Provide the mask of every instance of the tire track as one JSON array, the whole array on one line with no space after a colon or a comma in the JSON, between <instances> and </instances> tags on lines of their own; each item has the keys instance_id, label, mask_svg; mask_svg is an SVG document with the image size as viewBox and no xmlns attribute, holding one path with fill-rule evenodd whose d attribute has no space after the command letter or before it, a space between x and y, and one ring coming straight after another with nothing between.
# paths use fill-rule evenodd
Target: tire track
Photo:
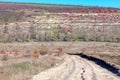
<instances>
[{"instance_id":1,"label":"tire track","mask_svg":"<svg viewBox=\"0 0 120 80\"><path fill-rule=\"evenodd\" d=\"M78 56L74 56L77 66L78 65L81 65L80 68L79 66L79 70L77 74L81 74L77 76L80 80L85 80L84 73L85 75L85 69L83 65L82 66L81 63L81 61L79 57ZM78 64L78 63L79 63L80 64Z\"/></svg>"},{"instance_id":2,"label":"tire track","mask_svg":"<svg viewBox=\"0 0 120 80\"><path fill-rule=\"evenodd\" d=\"M81 69L83 70L81 74L81 79L84 80L85 80L84 76L85 70L84 68Z\"/></svg>"},{"instance_id":3,"label":"tire track","mask_svg":"<svg viewBox=\"0 0 120 80\"><path fill-rule=\"evenodd\" d=\"M94 68L86 61L79 57L74 55L70 55L69 58L71 62L72 67L73 68L69 70L70 72L61 80L69 80L70 79L72 75L76 70L75 68L78 68L76 66L78 63L81 63L81 61L85 63L84 64L88 65L91 69L92 75L91 80L97 80L96 75L94 71ZM87 67L84 65L83 69L82 67L80 71L82 71L81 76L80 74L81 77L80 78L81 80L85 80L86 76L85 75L86 72L84 67ZM75 58L77 59L72 59ZM80 73L79 71L78 74ZM83 64L83 63L82 62L82 64ZM81 64L79 64L79 65L80 65ZM69 68L69 67L68 66L68 68ZM73 78L73 77L72 76L72 78Z\"/></svg>"},{"instance_id":4,"label":"tire track","mask_svg":"<svg viewBox=\"0 0 120 80\"><path fill-rule=\"evenodd\" d=\"M92 72L92 76L91 80L97 80L96 75L94 71L93 65L92 67L87 61L86 61L80 57L76 57L77 59L78 60L83 62L90 67ZM85 74L84 76L85 70L85 68L82 68L83 72L81 75L82 80L85 80Z\"/></svg>"},{"instance_id":5,"label":"tire track","mask_svg":"<svg viewBox=\"0 0 120 80\"><path fill-rule=\"evenodd\" d=\"M83 60L86 64L90 66L92 73L92 80L97 80L96 75L94 71L93 65L92 67L87 61L86 61L81 58L81 60Z\"/></svg>"},{"instance_id":6,"label":"tire track","mask_svg":"<svg viewBox=\"0 0 120 80\"><path fill-rule=\"evenodd\" d=\"M115 77L114 78L112 73L111 75L109 72L106 71L106 73L103 68L97 67L99 66L95 64L90 61L80 57L81 56L71 55L67 55L65 58L64 62L60 66L56 67L53 68L41 73L36 76L35 76L33 80L120 80L119 78Z\"/></svg>"},{"instance_id":7,"label":"tire track","mask_svg":"<svg viewBox=\"0 0 120 80\"><path fill-rule=\"evenodd\" d=\"M108 80L119 80L120 78L117 77L119 76L116 76L108 71L101 67L98 68L97 66L99 66L95 64L90 61L80 57L82 61L86 62L84 63L90 66L92 70L91 69L92 73L92 80L100 80L100 79L96 77L100 77L100 73L101 74L101 78L105 79ZM103 78L103 77L104 77L105 78Z\"/></svg>"},{"instance_id":8,"label":"tire track","mask_svg":"<svg viewBox=\"0 0 120 80\"><path fill-rule=\"evenodd\" d=\"M65 76L64 76L63 80L69 80L71 75L72 75L75 70L75 66L76 66L75 62L71 57L70 55L69 57L71 61L72 66L68 73L70 74L68 74Z\"/></svg>"}]
</instances>

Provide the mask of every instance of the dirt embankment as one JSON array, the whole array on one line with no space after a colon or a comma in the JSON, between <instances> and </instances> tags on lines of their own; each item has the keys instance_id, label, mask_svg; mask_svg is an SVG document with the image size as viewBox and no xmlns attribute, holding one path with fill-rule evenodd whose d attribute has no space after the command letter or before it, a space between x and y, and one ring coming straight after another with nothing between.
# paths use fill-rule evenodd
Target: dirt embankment
<instances>
[{"instance_id":1,"label":"dirt embankment","mask_svg":"<svg viewBox=\"0 0 120 80\"><path fill-rule=\"evenodd\" d=\"M109 43L99 42L101 43L95 42L85 42L87 43L79 42L81 43L70 45L72 46L68 49L71 49L67 52L72 54L76 54L85 53L83 54L89 57L91 57L102 60L103 61L106 63L107 63L117 68L118 69L119 68L120 70L120 59L119 61L120 57L120 53L119 55L120 51L120 44L118 43Z\"/></svg>"},{"instance_id":2,"label":"dirt embankment","mask_svg":"<svg viewBox=\"0 0 120 80\"><path fill-rule=\"evenodd\" d=\"M120 76L120 67L112 64L101 59L94 57L86 55L87 54L80 53L79 56L81 56L81 57L94 62L98 65L102 67L103 68L104 68L113 73L119 76Z\"/></svg>"}]
</instances>

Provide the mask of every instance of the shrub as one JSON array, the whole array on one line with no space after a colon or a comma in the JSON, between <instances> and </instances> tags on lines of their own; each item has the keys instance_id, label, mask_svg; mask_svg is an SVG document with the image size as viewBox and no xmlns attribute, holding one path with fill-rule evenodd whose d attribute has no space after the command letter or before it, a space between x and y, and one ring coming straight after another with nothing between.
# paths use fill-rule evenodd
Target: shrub
<instances>
[{"instance_id":1,"label":"shrub","mask_svg":"<svg viewBox=\"0 0 120 80\"><path fill-rule=\"evenodd\" d=\"M6 61L4 60L8 60L8 54L4 54L3 53L2 60Z\"/></svg>"},{"instance_id":2,"label":"shrub","mask_svg":"<svg viewBox=\"0 0 120 80\"><path fill-rule=\"evenodd\" d=\"M29 51L28 51L24 53L23 52L22 57L27 57L25 58L31 57L31 55Z\"/></svg>"},{"instance_id":3,"label":"shrub","mask_svg":"<svg viewBox=\"0 0 120 80\"><path fill-rule=\"evenodd\" d=\"M57 48L57 56L60 56L62 54L63 48Z\"/></svg>"},{"instance_id":4,"label":"shrub","mask_svg":"<svg viewBox=\"0 0 120 80\"><path fill-rule=\"evenodd\" d=\"M47 50L40 50L40 54L43 55L47 54Z\"/></svg>"},{"instance_id":5,"label":"shrub","mask_svg":"<svg viewBox=\"0 0 120 80\"><path fill-rule=\"evenodd\" d=\"M17 56L19 53L18 49L13 50L14 52L14 56Z\"/></svg>"},{"instance_id":6,"label":"shrub","mask_svg":"<svg viewBox=\"0 0 120 80\"><path fill-rule=\"evenodd\" d=\"M117 38L117 42L120 42L120 38Z\"/></svg>"},{"instance_id":7,"label":"shrub","mask_svg":"<svg viewBox=\"0 0 120 80\"><path fill-rule=\"evenodd\" d=\"M0 52L1 54L5 54L5 50L1 50Z\"/></svg>"},{"instance_id":8,"label":"shrub","mask_svg":"<svg viewBox=\"0 0 120 80\"><path fill-rule=\"evenodd\" d=\"M33 55L34 58L39 58L39 51L38 50L34 50Z\"/></svg>"},{"instance_id":9,"label":"shrub","mask_svg":"<svg viewBox=\"0 0 120 80\"><path fill-rule=\"evenodd\" d=\"M63 51L63 48L57 48L58 52L59 53Z\"/></svg>"}]
</instances>

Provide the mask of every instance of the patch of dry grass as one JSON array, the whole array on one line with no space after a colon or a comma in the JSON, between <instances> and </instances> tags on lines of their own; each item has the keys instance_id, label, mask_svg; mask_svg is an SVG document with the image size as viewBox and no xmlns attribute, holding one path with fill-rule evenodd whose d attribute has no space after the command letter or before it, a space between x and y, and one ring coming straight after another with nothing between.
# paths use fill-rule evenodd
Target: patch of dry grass
<instances>
[{"instance_id":1,"label":"patch of dry grass","mask_svg":"<svg viewBox=\"0 0 120 80\"><path fill-rule=\"evenodd\" d=\"M0 67L0 80L30 80L32 76L37 74L42 71L48 69L52 67L57 63L59 63L62 61L58 61L60 60L54 58L50 56L44 56L38 59L34 58L31 60L32 61L20 63L8 66L2 67Z\"/></svg>"},{"instance_id":2,"label":"patch of dry grass","mask_svg":"<svg viewBox=\"0 0 120 80\"><path fill-rule=\"evenodd\" d=\"M120 66L120 56L111 55L105 54L93 54L95 55L90 54L88 55L96 58L98 58L105 61L106 62L110 64L112 64Z\"/></svg>"}]
</instances>

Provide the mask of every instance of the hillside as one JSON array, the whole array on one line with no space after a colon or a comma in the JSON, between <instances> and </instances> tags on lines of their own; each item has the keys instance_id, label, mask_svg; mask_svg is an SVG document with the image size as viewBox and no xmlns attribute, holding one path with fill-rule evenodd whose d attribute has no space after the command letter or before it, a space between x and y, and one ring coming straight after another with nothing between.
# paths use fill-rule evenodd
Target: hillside
<instances>
[{"instance_id":1,"label":"hillside","mask_svg":"<svg viewBox=\"0 0 120 80\"><path fill-rule=\"evenodd\" d=\"M25 4L19 3L21 4L15 3L1 3L0 6L0 31L1 29L0 36L0 41L3 42L11 42L18 41L16 42L33 41L99 41L116 42L120 42L120 17L120 9L114 8L93 7L77 6L65 6L65 5L60 7L60 5L50 5L50 8L48 4ZM2 35L4 34L5 36Z\"/></svg>"}]
</instances>

